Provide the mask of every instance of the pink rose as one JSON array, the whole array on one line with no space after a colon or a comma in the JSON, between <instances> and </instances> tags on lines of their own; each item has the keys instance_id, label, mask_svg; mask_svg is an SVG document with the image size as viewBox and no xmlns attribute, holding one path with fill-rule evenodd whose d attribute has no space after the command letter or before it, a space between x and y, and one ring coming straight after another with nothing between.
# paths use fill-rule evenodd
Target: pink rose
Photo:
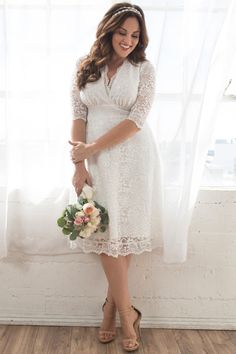
<instances>
[{"instance_id":1,"label":"pink rose","mask_svg":"<svg viewBox=\"0 0 236 354\"><path fill-rule=\"evenodd\" d=\"M74 220L74 224L79 225L83 223L83 218L82 217L78 217Z\"/></svg>"}]
</instances>

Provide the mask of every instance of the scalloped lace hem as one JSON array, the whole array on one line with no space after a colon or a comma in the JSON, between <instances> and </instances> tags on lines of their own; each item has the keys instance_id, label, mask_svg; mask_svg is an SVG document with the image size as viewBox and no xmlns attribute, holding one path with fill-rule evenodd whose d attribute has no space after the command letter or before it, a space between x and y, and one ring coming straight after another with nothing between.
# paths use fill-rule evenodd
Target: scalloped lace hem
<instances>
[{"instance_id":1,"label":"scalloped lace hem","mask_svg":"<svg viewBox=\"0 0 236 354\"><path fill-rule=\"evenodd\" d=\"M94 253L98 254L104 253L108 255L108 256L112 256L116 258L120 255L125 256L131 254L139 255L144 252L151 252L154 248L150 240L134 241L125 242L121 240L116 242L114 241L108 241L104 240L100 241L91 241L87 239L78 239L74 241L68 241L70 249L80 248L85 253Z\"/></svg>"}]
</instances>

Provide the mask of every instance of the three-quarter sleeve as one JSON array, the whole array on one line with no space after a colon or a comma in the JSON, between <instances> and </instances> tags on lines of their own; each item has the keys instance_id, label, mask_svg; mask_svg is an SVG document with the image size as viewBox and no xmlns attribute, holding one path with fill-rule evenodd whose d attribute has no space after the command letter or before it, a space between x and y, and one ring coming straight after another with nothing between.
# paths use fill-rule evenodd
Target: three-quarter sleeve
<instances>
[{"instance_id":1,"label":"three-quarter sleeve","mask_svg":"<svg viewBox=\"0 0 236 354\"><path fill-rule=\"evenodd\" d=\"M76 74L79 67L79 64L81 59L78 59L76 63L76 67L74 71L72 79L71 92L71 101L72 113L73 117L72 118L73 120L77 119L81 119L87 122L87 116L88 110L87 106L83 103L80 96L80 92L78 87L76 83L77 79L77 78Z\"/></svg>"},{"instance_id":2,"label":"three-quarter sleeve","mask_svg":"<svg viewBox=\"0 0 236 354\"><path fill-rule=\"evenodd\" d=\"M136 126L141 129L144 124L152 105L154 99L155 91L156 78L155 69L153 65L150 61L146 61L141 64L140 75L140 79L139 83L137 99L132 107L129 116L126 118L135 122Z\"/></svg>"}]
</instances>

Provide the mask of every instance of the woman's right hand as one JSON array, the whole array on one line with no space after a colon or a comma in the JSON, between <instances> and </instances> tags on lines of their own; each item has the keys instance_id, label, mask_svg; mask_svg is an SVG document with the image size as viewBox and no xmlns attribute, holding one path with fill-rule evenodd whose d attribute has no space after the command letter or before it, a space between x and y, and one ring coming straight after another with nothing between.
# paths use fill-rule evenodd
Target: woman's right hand
<instances>
[{"instance_id":1,"label":"woman's right hand","mask_svg":"<svg viewBox=\"0 0 236 354\"><path fill-rule=\"evenodd\" d=\"M72 182L78 197L82 191L82 187L83 188L85 183L92 187L92 181L91 177L88 172L84 163L84 161L82 161L75 165L75 171L72 180Z\"/></svg>"}]
</instances>

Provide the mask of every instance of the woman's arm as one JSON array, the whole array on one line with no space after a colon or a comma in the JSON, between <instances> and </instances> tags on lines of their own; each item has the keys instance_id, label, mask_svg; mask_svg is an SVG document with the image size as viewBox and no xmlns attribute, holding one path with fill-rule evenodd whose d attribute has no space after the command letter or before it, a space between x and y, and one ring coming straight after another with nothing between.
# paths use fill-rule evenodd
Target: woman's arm
<instances>
[{"instance_id":1,"label":"woman's arm","mask_svg":"<svg viewBox=\"0 0 236 354\"><path fill-rule=\"evenodd\" d=\"M106 149L112 146L122 142L130 137L140 130L135 123L128 119L124 119L124 120L111 129L106 133L91 143L86 144L81 140L78 139L76 142L69 142L74 146L71 153L72 159L75 164L82 163L88 158L94 154L104 149Z\"/></svg>"},{"instance_id":2,"label":"woman's arm","mask_svg":"<svg viewBox=\"0 0 236 354\"><path fill-rule=\"evenodd\" d=\"M140 130L141 129L137 127L135 123L128 119L124 119L124 120L111 129L106 133L97 139L92 143L91 144L91 148L93 152L94 153L98 152L102 150L110 147L124 141L135 134L136 132Z\"/></svg>"},{"instance_id":3,"label":"woman's arm","mask_svg":"<svg viewBox=\"0 0 236 354\"><path fill-rule=\"evenodd\" d=\"M74 119L72 120L71 133L71 141L73 142L80 141L85 143L86 141L86 124L85 120L81 119ZM83 160L76 163L74 163L76 169L81 168L79 167L84 166L85 160Z\"/></svg>"},{"instance_id":4,"label":"woman's arm","mask_svg":"<svg viewBox=\"0 0 236 354\"><path fill-rule=\"evenodd\" d=\"M80 119L76 119L72 121L71 133L71 137L72 141L81 141L85 143L86 141L86 123L84 120Z\"/></svg>"},{"instance_id":5,"label":"woman's arm","mask_svg":"<svg viewBox=\"0 0 236 354\"><path fill-rule=\"evenodd\" d=\"M122 142L136 133L142 128L145 122L152 105L155 93L155 69L151 62L147 61L142 63L140 74L140 79L137 98L132 108L128 117L111 129L106 133L93 142L91 148L94 153L110 147L110 146L115 145Z\"/></svg>"},{"instance_id":6,"label":"woman's arm","mask_svg":"<svg viewBox=\"0 0 236 354\"><path fill-rule=\"evenodd\" d=\"M82 101L80 97L80 93L77 84L77 73L81 59L81 58L77 60L75 69L73 73L71 91L71 103L72 111L73 119L72 117L71 137L71 141L73 142L80 141L85 143L86 141L86 128L88 108L87 107ZM74 162L76 168L77 168L84 165L84 161L80 161L76 163Z\"/></svg>"}]
</instances>

